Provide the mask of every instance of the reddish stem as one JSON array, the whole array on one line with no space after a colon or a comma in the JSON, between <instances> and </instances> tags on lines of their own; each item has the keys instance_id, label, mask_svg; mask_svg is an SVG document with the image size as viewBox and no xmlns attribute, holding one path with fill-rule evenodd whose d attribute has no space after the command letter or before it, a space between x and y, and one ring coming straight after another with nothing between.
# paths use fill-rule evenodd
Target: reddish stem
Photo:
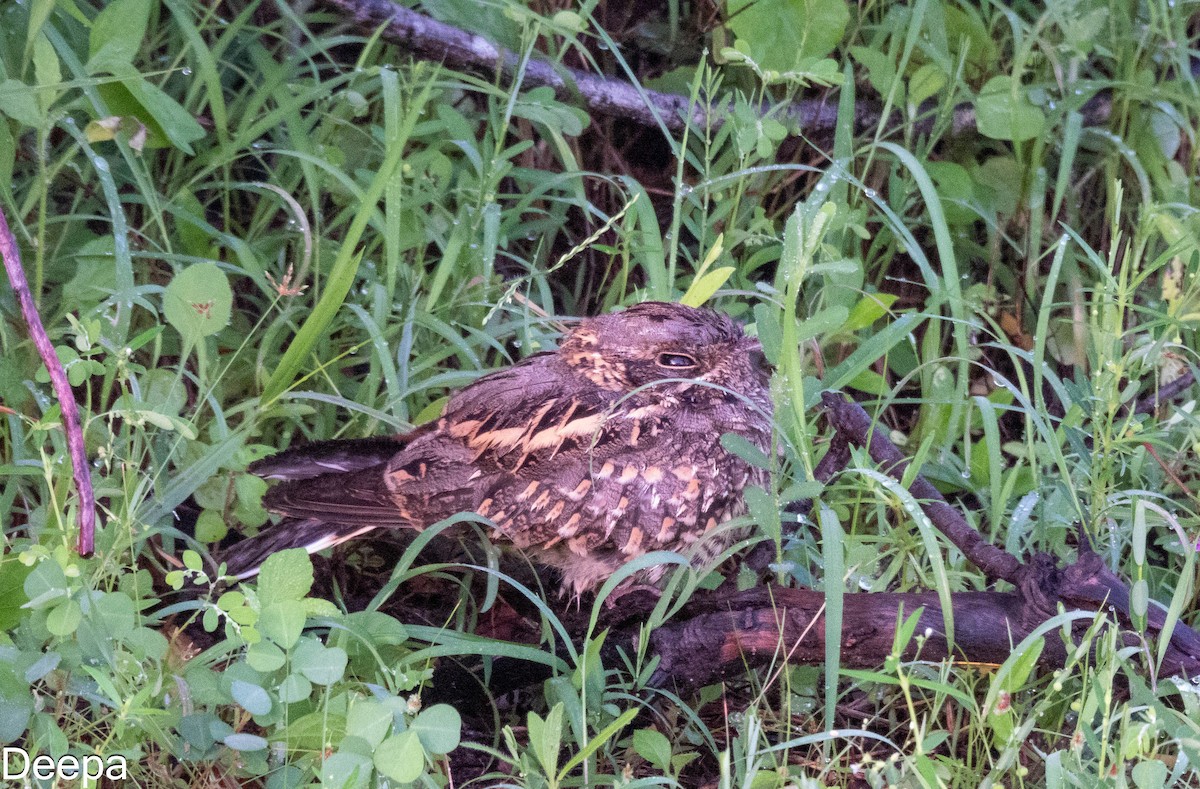
<instances>
[{"instance_id":1,"label":"reddish stem","mask_svg":"<svg viewBox=\"0 0 1200 789\"><path fill-rule=\"evenodd\" d=\"M0 256L32 339L46 367L59 402L69 451L72 461L74 482L79 495L79 526L78 551L81 556L90 556L94 549L95 499L89 473L85 445L76 402L65 372L46 333L25 276L16 242L2 210L0 213Z\"/></svg>"}]
</instances>

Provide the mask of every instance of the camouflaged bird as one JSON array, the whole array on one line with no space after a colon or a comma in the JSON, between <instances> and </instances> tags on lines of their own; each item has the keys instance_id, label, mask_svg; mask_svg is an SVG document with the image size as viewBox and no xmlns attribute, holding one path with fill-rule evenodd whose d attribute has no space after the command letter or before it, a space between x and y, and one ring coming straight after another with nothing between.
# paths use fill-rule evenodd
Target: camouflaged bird
<instances>
[{"instance_id":1,"label":"camouflaged bird","mask_svg":"<svg viewBox=\"0 0 1200 789\"><path fill-rule=\"evenodd\" d=\"M760 346L726 316L676 304L648 302L608 315L586 319L565 337L557 351L539 353L481 378L452 396L440 419L398 437L326 442L299 447L255 463L249 470L265 478L284 480L267 491L264 506L289 518L260 536L234 546L229 571L249 578L268 553L288 547L304 547L313 552L380 528L422 529L459 512L475 512L494 523L493 540L523 549L536 561L560 569L565 592L593 591L627 561L652 550L679 551L699 563L710 560L740 536L730 529L701 541L726 521L745 512L742 491L748 485L766 485L767 473L725 450L719 440L724 433L738 434L767 454L771 439L771 404ZM654 584L665 572L663 565L636 572L627 585Z\"/></svg>"}]
</instances>

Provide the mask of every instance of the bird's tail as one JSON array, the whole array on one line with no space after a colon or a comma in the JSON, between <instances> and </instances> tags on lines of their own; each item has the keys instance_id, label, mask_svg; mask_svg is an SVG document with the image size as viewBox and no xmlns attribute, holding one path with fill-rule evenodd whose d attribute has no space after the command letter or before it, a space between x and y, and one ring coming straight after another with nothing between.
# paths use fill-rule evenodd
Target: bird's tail
<instances>
[{"instance_id":1,"label":"bird's tail","mask_svg":"<svg viewBox=\"0 0 1200 789\"><path fill-rule=\"evenodd\" d=\"M257 535L241 540L227 549L217 558L226 564L226 574L241 580L246 580L258 574L262 564L271 554L290 548L303 548L310 554L338 545L375 529L377 525L351 524L321 521L314 518L300 519L287 519L266 528Z\"/></svg>"},{"instance_id":2,"label":"bird's tail","mask_svg":"<svg viewBox=\"0 0 1200 789\"><path fill-rule=\"evenodd\" d=\"M242 580L253 577L269 555L280 550L299 547L313 553L339 544L381 527L401 527L409 525L397 506L387 485L387 462L414 434L402 436L329 441L293 448L253 463L249 470L266 479L280 480L264 496L264 507L284 516L280 522L225 549L217 559L226 563L226 572Z\"/></svg>"}]
</instances>

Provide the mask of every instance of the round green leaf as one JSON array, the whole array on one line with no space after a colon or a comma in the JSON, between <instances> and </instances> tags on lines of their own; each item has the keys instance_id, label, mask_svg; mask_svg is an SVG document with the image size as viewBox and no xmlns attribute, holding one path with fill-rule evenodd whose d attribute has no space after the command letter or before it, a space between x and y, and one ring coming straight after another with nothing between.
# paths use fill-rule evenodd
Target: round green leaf
<instances>
[{"instance_id":1,"label":"round green leaf","mask_svg":"<svg viewBox=\"0 0 1200 789\"><path fill-rule=\"evenodd\" d=\"M425 768L425 753L416 731L408 730L383 741L376 750L374 756L375 767L383 774L396 781L403 783L414 781L422 774Z\"/></svg>"},{"instance_id":2,"label":"round green leaf","mask_svg":"<svg viewBox=\"0 0 1200 789\"><path fill-rule=\"evenodd\" d=\"M135 627L135 606L133 600L123 592L110 592L104 594L95 600L93 614L96 618L96 623L106 632L120 638L129 633Z\"/></svg>"},{"instance_id":3,"label":"round green leaf","mask_svg":"<svg viewBox=\"0 0 1200 789\"><path fill-rule=\"evenodd\" d=\"M312 691L312 683L304 677L298 674L291 674L277 687L277 694L280 701L288 704L302 701L308 698Z\"/></svg>"},{"instance_id":4,"label":"round green leaf","mask_svg":"<svg viewBox=\"0 0 1200 789\"><path fill-rule=\"evenodd\" d=\"M926 63L916 69L909 78L909 101L913 104L918 106L923 102L939 93L947 85L947 77L944 71L934 63Z\"/></svg>"},{"instance_id":5,"label":"round green leaf","mask_svg":"<svg viewBox=\"0 0 1200 789\"><path fill-rule=\"evenodd\" d=\"M392 710L379 703L364 699L355 702L348 712L346 732L348 736L356 736L367 742L372 747L377 747L383 740L392 726L394 717Z\"/></svg>"},{"instance_id":6,"label":"round green leaf","mask_svg":"<svg viewBox=\"0 0 1200 789\"><path fill-rule=\"evenodd\" d=\"M50 612L47 619L47 629L53 634L60 637L64 637L75 632L82 620L82 611L80 605L74 599L68 598Z\"/></svg>"},{"instance_id":7,"label":"round green leaf","mask_svg":"<svg viewBox=\"0 0 1200 789\"><path fill-rule=\"evenodd\" d=\"M26 577L23 584L23 590L28 601L27 606L34 609L47 607L54 601L58 600L68 594L68 581L61 567L56 561L48 560L39 562Z\"/></svg>"},{"instance_id":8,"label":"round green leaf","mask_svg":"<svg viewBox=\"0 0 1200 789\"><path fill-rule=\"evenodd\" d=\"M310 639L299 642L293 655L293 667L314 684L329 685L343 678L348 659L346 652L338 647L326 647L314 640Z\"/></svg>"},{"instance_id":9,"label":"round green leaf","mask_svg":"<svg viewBox=\"0 0 1200 789\"><path fill-rule=\"evenodd\" d=\"M165 656L170 646L168 641L159 631L144 627L136 627L131 630L121 640L137 659L162 660Z\"/></svg>"},{"instance_id":10,"label":"round green leaf","mask_svg":"<svg viewBox=\"0 0 1200 789\"><path fill-rule=\"evenodd\" d=\"M208 543L218 542L226 536L228 528L220 513L209 509L203 509L197 518L195 526L195 538L201 542Z\"/></svg>"},{"instance_id":11,"label":"round green leaf","mask_svg":"<svg viewBox=\"0 0 1200 789\"><path fill-rule=\"evenodd\" d=\"M270 712L272 704L269 694L260 686L241 680L232 680L230 690L231 694L235 702L254 715L264 715Z\"/></svg>"},{"instance_id":12,"label":"round green leaf","mask_svg":"<svg viewBox=\"0 0 1200 789\"><path fill-rule=\"evenodd\" d=\"M415 731L426 750L434 754L446 754L458 747L461 738L462 720L456 709L446 704L436 704L422 711L411 724L410 731Z\"/></svg>"},{"instance_id":13,"label":"round green leaf","mask_svg":"<svg viewBox=\"0 0 1200 789\"><path fill-rule=\"evenodd\" d=\"M282 600L300 600L310 591L313 581L313 572L311 560L303 548L294 548L277 552L266 559L258 576L258 594L264 604Z\"/></svg>"},{"instance_id":14,"label":"round green leaf","mask_svg":"<svg viewBox=\"0 0 1200 789\"><path fill-rule=\"evenodd\" d=\"M1153 758L1147 758L1134 766L1130 772L1135 786L1139 789L1149 789L1165 786L1168 775L1168 769L1163 762Z\"/></svg>"},{"instance_id":15,"label":"round green leaf","mask_svg":"<svg viewBox=\"0 0 1200 789\"><path fill-rule=\"evenodd\" d=\"M322 762L320 771L322 787L342 789L355 789L368 786L372 771L371 761L367 757L347 752L338 752Z\"/></svg>"},{"instance_id":16,"label":"round green leaf","mask_svg":"<svg viewBox=\"0 0 1200 789\"><path fill-rule=\"evenodd\" d=\"M164 314L169 323L178 331L186 342L194 343L220 330L228 324L231 315L232 293L226 276L214 263L202 263L189 266L173 278L164 293Z\"/></svg>"},{"instance_id":17,"label":"round green leaf","mask_svg":"<svg viewBox=\"0 0 1200 789\"><path fill-rule=\"evenodd\" d=\"M270 673L282 667L286 661L285 652L270 641L264 640L251 645L247 650L246 657L247 663L257 671L264 673Z\"/></svg>"}]
</instances>

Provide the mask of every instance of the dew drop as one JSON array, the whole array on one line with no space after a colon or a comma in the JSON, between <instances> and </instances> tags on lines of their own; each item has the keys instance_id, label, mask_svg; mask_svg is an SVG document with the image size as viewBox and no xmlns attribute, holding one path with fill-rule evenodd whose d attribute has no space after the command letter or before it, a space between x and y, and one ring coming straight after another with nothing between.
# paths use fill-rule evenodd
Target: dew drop
<instances>
[{"instance_id":1,"label":"dew drop","mask_svg":"<svg viewBox=\"0 0 1200 789\"><path fill-rule=\"evenodd\" d=\"M181 74L186 77L187 76L191 76L193 72L191 68L186 66L181 69Z\"/></svg>"}]
</instances>

